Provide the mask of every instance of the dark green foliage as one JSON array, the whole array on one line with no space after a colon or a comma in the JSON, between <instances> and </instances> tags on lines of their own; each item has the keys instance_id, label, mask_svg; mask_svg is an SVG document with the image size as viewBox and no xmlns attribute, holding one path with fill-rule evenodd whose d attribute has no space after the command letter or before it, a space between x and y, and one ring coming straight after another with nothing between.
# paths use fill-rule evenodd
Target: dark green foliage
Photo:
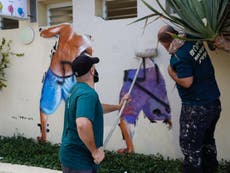
<instances>
[{"instance_id":1,"label":"dark green foliage","mask_svg":"<svg viewBox=\"0 0 230 173\"><path fill-rule=\"evenodd\" d=\"M4 157L0 161L3 162L18 164L34 166L48 168L52 169L61 170L61 166L58 159L59 145L57 144L38 142L33 139L28 139L24 137L20 136L15 136L11 137L0 137L0 157ZM99 173L124 173L125 171L128 173L180 173L182 169L182 164L181 160L177 159L166 159L162 156L158 154L156 155L130 154L119 154L110 151L106 151L106 157L104 161L103 161L99 170ZM220 166L219 173L230 173L230 161L226 161L222 160Z\"/></svg>"},{"instance_id":2,"label":"dark green foliage","mask_svg":"<svg viewBox=\"0 0 230 173\"><path fill-rule=\"evenodd\" d=\"M159 154L155 155L132 154L118 154L114 152L106 152L106 157L104 161L102 162L100 172L103 173L124 173L126 170L127 172L128 173L176 173L181 172L182 165L180 160L165 159L160 155Z\"/></svg>"},{"instance_id":3,"label":"dark green foliage","mask_svg":"<svg viewBox=\"0 0 230 173\"><path fill-rule=\"evenodd\" d=\"M28 139L20 136L15 136L11 137L1 137L0 142L0 156L3 157L2 163L3 162L7 162L17 164L28 165L42 167L54 169L61 169L60 164L58 160L58 154L59 146L57 145L53 145L49 143L38 142L32 139Z\"/></svg>"}]
</instances>

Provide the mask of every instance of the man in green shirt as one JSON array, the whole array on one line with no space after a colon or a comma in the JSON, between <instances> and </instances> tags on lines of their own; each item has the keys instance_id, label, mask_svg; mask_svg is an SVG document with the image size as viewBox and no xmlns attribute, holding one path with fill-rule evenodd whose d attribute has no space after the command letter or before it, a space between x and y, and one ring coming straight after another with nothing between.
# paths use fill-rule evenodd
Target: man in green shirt
<instances>
[{"instance_id":1,"label":"man in green shirt","mask_svg":"<svg viewBox=\"0 0 230 173\"><path fill-rule=\"evenodd\" d=\"M94 88L95 82L97 82L99 78L94 65L99 62L99 59L95 57L90 57L86 54L84 54L79 56L73 61L72 65L72 69L77 78L77 82L72 89L71 94L67 100L66 104L64 122L64 126L62 138L62 142L59 155L62 165L63 173L96 173L99 165L105 156L104 152L102 148L103 142L103 113L111 112L116 110L120 110L125 99L129 99L128 95L124 96L119 105L115 105L101 104L97 93Z\"/></svg>"}]
</instances>

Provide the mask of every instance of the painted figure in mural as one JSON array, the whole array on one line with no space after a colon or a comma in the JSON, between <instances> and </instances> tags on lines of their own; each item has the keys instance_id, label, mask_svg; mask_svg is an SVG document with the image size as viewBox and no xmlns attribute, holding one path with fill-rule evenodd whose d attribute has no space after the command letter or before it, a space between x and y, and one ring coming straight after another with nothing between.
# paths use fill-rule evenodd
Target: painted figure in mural
<instances>
[{"instance_id":1,"label":"painted figure in mural","mask_svg":"<svg viewBox=\"0 0 230 173\"><path fill-rule=\"evenodd\" d=\"M215 127L220 115L221 110L221 106L219 98L220 96L220 92L215 78L214 69L209 56L202 42L198 41L184 41L172 38L172 34L180 34L172 27L167 25L162 27L159 31L158 36L159 41L171 55L170 64L168 67L168 72L172 79L175 81L182 103L180 118L180 146L184 155L183 170L184 173L212 173L216 172L218 167L217 154L214 136ZM190 39L195 38L187 34L184 36Z\"/></svg>"},{"instance_id":2,"label":"painted figure in mural","mask_svg":"<svg viewBox=\"0 0 230 173\"><path fill-rule=\"evenodd\" d=\"M104 158L105 154L102 148L103 142L103 113L108 113L116 110L120 110L124 101L130 98L126 94L121 100L120 105L115 105L101 104L97 93L94 88L95 84L99 80L98 73L96 73L95 64L99 62L99 59L95 57L91 57L86 54L78 56L73 62L72 67L73 71L77 78L77 82L71 90L71 93L66 102L64 122L64 127L62 137L62 143L60 149L59 157L62 164L63 173L75 172L78 173L96 173L99 165Z\"/></svg>"},{"instance_id":3,"label":"painted figure in mural","mask_svg":"<svg viewBox=\"0 0 230 173\"><path fill-rule=\"evenodd\" d=\"M166 125L167 123L170 130L172 126L170 111L170 108L168 99L164 80L158 68L157 64L154 64L154 66L147 68L141 69L138 75L137 81L136 81L131 94L132 101L128 104L126 106L121 116L119 125L121 130L122 135L126 143L127 148L121 149L116 152L121 153L125 152L132 153L134 152L134 146L132 140L134 133L134 128L137 122L140 112L143 111L144 115L148 118L151 123L155 123L158 121L163 121ZM128 91L134 77L136 69L126 70L124 77L124 83L120 93L120 99Z\"/></svg>"},{"instance_id":4,"label":"painted figure in mural","mask_svg":"<svg viewBox=\"0 0 230 173\"><path fill-rule=\"evenodd\" d=\"M46 141L47 123L48 115L53 114L56 110L60 104L61 100L66 100L70 90L76 82L76 80L71 69L71 63L75 58L75 57L79 55L83 52L87 52L88 54L92 55L92 48L90 38L86 36L80 35L74 32L70 24L62 24L57 26L51 27L47 29L40 29L40 36L45 38L58 37L58 43L55 44L54 48L51 53L52 53L51 62L48 70L45 75L40 101L40 117L41 125L40 123L41 133L41 137L38 137L38 140Z\"/></svg>"}]
</instances>

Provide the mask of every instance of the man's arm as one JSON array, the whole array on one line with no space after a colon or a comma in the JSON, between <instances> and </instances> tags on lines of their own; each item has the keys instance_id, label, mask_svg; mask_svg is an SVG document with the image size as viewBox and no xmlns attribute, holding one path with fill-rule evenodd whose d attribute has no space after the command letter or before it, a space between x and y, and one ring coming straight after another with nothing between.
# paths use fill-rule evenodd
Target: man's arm
<instances>
[{"instance_id":1,"label":"man's arm","mask_svg":"<svg viewBox=\"0 0 230 173\"><path fill-rule=\"evenodd\" d=\"M108 113L118 110L120 110L120 106L118 105L102 104L103 109L103 113Z\"/></svg>"},{"instance_id":2,"label":"man's arm","mask_svg":"<svg viewBox=\"0 0 230 173\"><path fill-rule=\"evenodd\" d=\"M82 117L76 119L77 129L78 133L80 138L87 147L91 153L92 157L94 158L94 162L97 164L99 164L104 158L105 157L104 152L101 148L97 148L95 143L94 136L93 127L91 122L88 118Z\"/></svg>"},{"instance_id":3,"label":"man's arm","mask_svg":"<svg viewBox=\"0 0 230 173\"><path fill-rule=\"evenodd\" d=\"M168 68L168 72L171 77L176 83L185 88L188 88L192 85L193 81L193 76L189 77L182 78L178 78L176 73L169 64Z\"/></svg>"},{"instance_id":4,"label":"man's arm","mask_svg":"<svg viewBox=\"0 0 230 173\"><path fill-rule=\"evenodd\" d=\"M127 94L125 94L123 98L121 100L119 104L120 105L114 105L106 104L102 104L103 110L104 113L108 113L118 110L120 110L125 101L129 102L130 100L130 96Z\"/></svg>"},{"instance_id":5,"label":"man's arm","mask_svg":"<svg viewBox=\"0 0 230 173\"><path fill-rule=\"evenodd\" d=\"M40 36L46 38L55 37L53 36L60 35L61 31L64 30L65 30L65 34L72 33L72 28L70 24L63 24L56 26L48 28L49 29L47 29L42 30L41 28Z\"/></svg>"}]
</instances>

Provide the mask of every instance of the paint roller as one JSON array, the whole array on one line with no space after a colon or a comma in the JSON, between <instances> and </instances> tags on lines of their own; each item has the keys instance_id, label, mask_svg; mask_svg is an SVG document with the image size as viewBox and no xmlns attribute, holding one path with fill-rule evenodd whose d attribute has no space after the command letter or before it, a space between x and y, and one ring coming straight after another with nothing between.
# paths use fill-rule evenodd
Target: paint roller
<instances>
[{"instance_id":1,"label":"paint roller","mask_svg":"<svg viewBox=\"0 0 230 173\"><path fill-rule=\"evenodd\" d=\"M157 48L151 48L149 49L145 49L144 51L140 51L135 53L136 57L147 58L152 58L157 57L158 53Z\"/></svg>"},{"instance_id":2,"label":"paint roller","mask_svg":"<svg viewBox=\"0 0 230 173\"><path fill-rule=\"evenodd\" d=\"M143 60L147 58L153 59L151 58L157 57L158 53L157 48L152 48L150 49L146 49L143 51L139 51L135 53L136 57L140 58L137 70L136 71L132 82L128 92L129 93L126 93L130 95L135 83L137 79L138 74L141 68L142 63L143 65ZM125 100L119 112L117 119L115 120L113 125L106 138L104 142L103 147L105 149L115 129L119 123L120 121L121 114L122 114L127 102L127 100Z\"/></svg>"}]
</instances>

